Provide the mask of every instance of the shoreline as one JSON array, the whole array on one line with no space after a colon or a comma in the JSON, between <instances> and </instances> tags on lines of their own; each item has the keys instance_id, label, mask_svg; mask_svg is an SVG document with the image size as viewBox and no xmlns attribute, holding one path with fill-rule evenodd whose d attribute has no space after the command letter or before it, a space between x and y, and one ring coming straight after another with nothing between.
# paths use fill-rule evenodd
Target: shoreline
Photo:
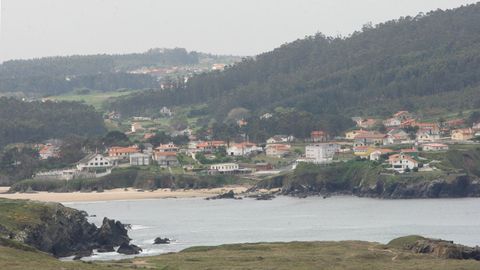
<instances>
[{"instance_id":1,"label":"shoreline","mask_svg":"<svg viewBox=\"0 0 480 270\"><path fill-rule=\"evenodd\" d=\"M249 188L242 186L227 186L220 188L189 190L181 190L161 189L153 191L138 191L137 189L129 188L127 190L121 189L106 190L103 192L94 192L84 193L80 192L62 193L43 192L33 193L17 193L11 194L1 193L8 191L8 188L0 187L0 194L0 198L11 199L20 199L47 202L67 203L76 202L118 201L125 200L161 199L176 198L206 198L222 194L231 190L233 190L236 194L245 192Z\"/></svg>"}]
</instances>

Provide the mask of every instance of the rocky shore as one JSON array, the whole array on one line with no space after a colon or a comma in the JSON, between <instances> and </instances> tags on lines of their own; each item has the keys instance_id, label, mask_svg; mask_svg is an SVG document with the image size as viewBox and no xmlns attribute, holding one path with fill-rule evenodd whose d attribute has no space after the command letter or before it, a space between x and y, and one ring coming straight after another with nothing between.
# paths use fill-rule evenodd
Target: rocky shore
<instances>
[{"instance_id":1,"label":"rocky shore","mask_svg":"<svg viewBox=\"0 0 480 270\"><path fill-rule=\"evenodd\" d=\"M466 175L452 175L447 178L440 179L410 182L389 182L380 178L372 184L359 183L358 185L332 185L324 181L309 181L305 179L296 179L292 180L281 177L258 183L255 187L251 188L248 192L257 192L262 189L275 190L273 194L298 197L302 198L312 196L318 196L327 197L337 195L351 195L360 197L364 197L386 199L413 199L454 198L480 197L480 179Z\"/></svg>"},{"instance_id":2,"label":"rocky shore","mask_svg":"<svg viewBox=\"0 0 480 270\"><path fill-rule=\"evenodd\" d=\"M87 217L87 213L66 207L57 203L49 203L45 204L29 202L22 202L14 201L13 205L28 209L25 215L29 215L28 222L11 221L17 226L13 227L4 226L0 225L0 237L26 244L44 252L49 253L56 257L64 257L73 256L77 259L91 255L95 249L101 252L112 252L117 247L121 246L127 249L132 246L128 234L128 227L120 222L106 218L104 218L100 227L88 222ZM141 250L136 249L134 254L138 254ZM132 254L131 248L128 254Z\"/></svg>"}]
</instances>

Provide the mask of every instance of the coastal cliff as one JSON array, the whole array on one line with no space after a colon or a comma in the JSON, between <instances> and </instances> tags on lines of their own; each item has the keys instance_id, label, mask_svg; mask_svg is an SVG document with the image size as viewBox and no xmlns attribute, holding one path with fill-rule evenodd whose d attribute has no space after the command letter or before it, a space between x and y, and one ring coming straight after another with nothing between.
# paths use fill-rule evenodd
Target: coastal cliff
<instances>
[{"instance_id":1,"label":"coastal cliff","mask_svg":"<svg viewBox=\"0 0 480 270\"><path fill-rule=\"evenodd\" d=\"M57 203L44 203L16 200L10 200L0 199L0 238L8 239L25 244L58 257L63 257L75 255L77 258L91 255L94 249L101 249L111 251L116 247L121 245L130 243L126 226L119 222L105 218L100 228L95 225L88 222L86 213L81 211L69 208Z\"/></svg>"},{"instance_id":2,"label":"coastal cliff","mask_svg":"<svg viewBox=\"0 0 480 270\"><path fill-rule=\"evenodd\" d=\"M257 191L263 189L279 189L278 194L298 197L340 195L352 195L362 197L367 197L389 199L439 198L449 198L480 197L480 182L478 177L474 174L466 172L452 173L437 172L421 173L414 173L403 175L383 173L383 168L375 162L361 161L350 161L352 162L341 163L324 166L319 166L308 164L300 164L294 172L267 179L258 183L249 191Z\"/></svg>"}]
</instances>

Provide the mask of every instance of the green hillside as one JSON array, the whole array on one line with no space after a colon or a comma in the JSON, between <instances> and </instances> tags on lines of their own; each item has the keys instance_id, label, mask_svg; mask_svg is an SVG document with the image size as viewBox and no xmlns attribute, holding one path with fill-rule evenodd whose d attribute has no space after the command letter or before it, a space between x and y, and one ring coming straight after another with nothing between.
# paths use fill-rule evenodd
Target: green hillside
<instances>
[{"instance_id":1,"label":"green hillside","mask_svg":"<svg viewBox=\"0 0 480 270\"><path fill-rule=\"evenodd\" d=\"M209 114L222 121L233 108L246 108L258 116L279 107L294 108L320 117L335 115L387 115L397 110L403 109L430 114L462 111L480 108L480 3L446 11L438 10L412 17L404 17L374 26L366 25L363 29L347 37L329 37L319 34L284 45L272 51L243 61L225 71L197 76L178 88L167 91L152 91L119 98L109 106L128 115L139 114L162 105L177 106L205 103L209 104Z\"/></svg>"}]
</instances>

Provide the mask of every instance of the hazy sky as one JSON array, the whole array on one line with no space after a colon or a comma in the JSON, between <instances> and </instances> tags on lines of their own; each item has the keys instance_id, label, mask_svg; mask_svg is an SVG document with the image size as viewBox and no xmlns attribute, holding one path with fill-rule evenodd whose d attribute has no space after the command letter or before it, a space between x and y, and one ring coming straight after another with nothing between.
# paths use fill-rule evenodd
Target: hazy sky
<instances>
[{"instance_id":1,"label":"hazy sky","mask_svg":"<svg viewBox=\"0 0 480 270\"><path fill-rule=\"evenodd\" d=\"M413 15L439 8L451 8L478 1L458 0L1 0L0 60L58 55L106 53L141 52L153 47L184 47L191 50L221 54L251 55L270 50L284 43L318 32L322 32L328 35L346 35L361 28L364 23L371 22L376 23L406 15Z\"/></svg>"}]
</instances>

